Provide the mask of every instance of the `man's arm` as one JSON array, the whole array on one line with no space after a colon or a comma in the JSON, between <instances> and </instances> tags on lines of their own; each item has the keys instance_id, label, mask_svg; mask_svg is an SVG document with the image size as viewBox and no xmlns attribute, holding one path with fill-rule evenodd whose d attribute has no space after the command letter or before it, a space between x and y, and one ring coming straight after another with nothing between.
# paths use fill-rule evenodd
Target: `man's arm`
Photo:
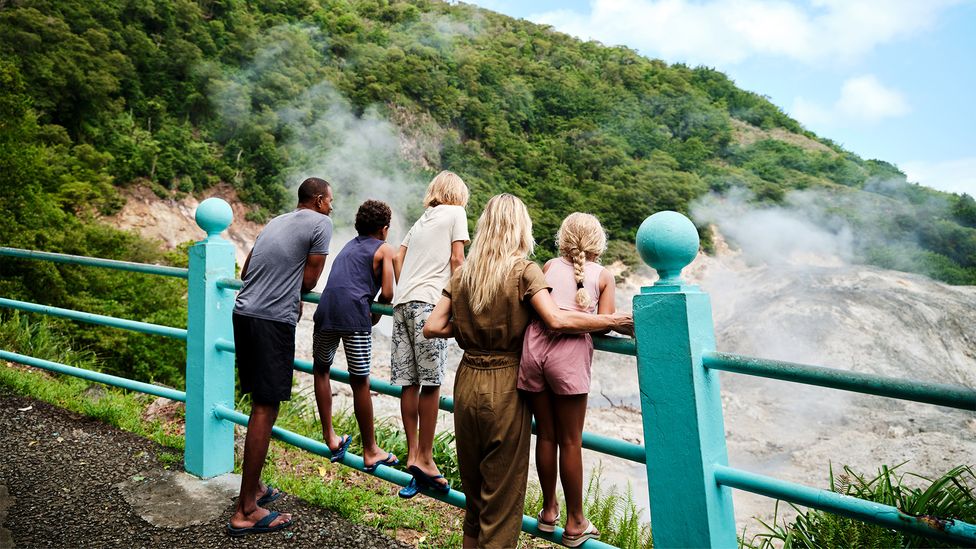
<instances>
[{"instance_id":1,"label":"man's arm","mask_svg":"<svg viewBox=\"0 0 976 549\"><path fill-rule=\"evenodd\" d=\"M251 252L249 252L241 269L240 275L241 281L245 278L247 270L248 270L249 262L251 258L251 254L253 253L253 248Z\"/></svg>"},{"instance_id":2,"label":"man's arm","mask_svg":"<svg viewBox=\"0 0 976 549\"><path fill-rule=\"evenodd\" d=\"M312 291L317 283L323 271L327 255L325 254L308 254L304 268L301 291L303 294Z\"/></svg>"}]
</instances>

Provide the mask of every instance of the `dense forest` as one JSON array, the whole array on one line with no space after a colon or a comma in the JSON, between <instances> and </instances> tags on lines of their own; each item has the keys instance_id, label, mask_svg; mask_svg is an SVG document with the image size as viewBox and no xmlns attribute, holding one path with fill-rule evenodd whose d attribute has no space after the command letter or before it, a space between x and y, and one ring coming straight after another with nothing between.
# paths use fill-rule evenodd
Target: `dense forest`
<instances>
[{"instance_id":1,"label":"dense forest","mask_svg":"<svg viewBox=\"0 0 976 549\"><path fill-rule=\"evenodd\" d=\"M368 185L370 180L387 180L384 197L404 198L441 168L459 172L472 189L471 221L489 196L504 191L519 195L531 207L540 257L551 255L553 235L562 217L574 210L590 211L602 219L611 237L610 257L634 262L633 237L642 219L663 208L686 212L694 200L708 193L744 192L758 205L783 204L794 190L815 191L829 213L891 238L858 242L863 260L884 267L915 271L955 284L976 284L976 200L912 185L892 163L865 159L807 131L759 94L741 90L720 71L645 59L630 49L583 42L541 26L467 5L421 0L7 0L0 3L0 212L6 221L2 245L130 260L180 263L181 253L164 253L141 239L99 224L99 218L121 208L120 186L146 184L162 197L197 192L223 181L234 186L259 222L292 206L294 179L311 172L343 185ZM0 260L0 295L180 326L185 291L178 283L32 262ZM107 369L176 384L181 378L181 346L134 334L117 334L54 321L73 341L107 359ZM351 134L364 135L366 155L351 153L344 142ZM858 204L871 203L885 215L862 216ZM395 207L415 216L420 204L392 201ZM383 145L392 131L397 143ZM707 248L710 232L702 228Z\"/></svg>"}]
</instances>

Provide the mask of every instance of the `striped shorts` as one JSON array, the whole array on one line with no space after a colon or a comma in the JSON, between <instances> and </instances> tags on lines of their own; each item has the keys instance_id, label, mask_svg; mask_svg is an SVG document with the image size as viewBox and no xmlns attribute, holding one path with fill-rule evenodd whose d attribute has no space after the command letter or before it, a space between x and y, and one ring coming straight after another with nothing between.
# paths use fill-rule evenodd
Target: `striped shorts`
<instances>
[{"instance_id":1,"label":"striped shorts","mask_svg":"<svg viewBox=\"0 0 976 549\"><path fill-rule=\"evenodd\" d=\"M314 370L318 373L328 372L333 363L340 339L342 340L347 361L348 371L351 375L368 376L370 372L371 360L371 332L339 332L322 330L313 332L313 358Z\"/></svg>"}]
</instances>

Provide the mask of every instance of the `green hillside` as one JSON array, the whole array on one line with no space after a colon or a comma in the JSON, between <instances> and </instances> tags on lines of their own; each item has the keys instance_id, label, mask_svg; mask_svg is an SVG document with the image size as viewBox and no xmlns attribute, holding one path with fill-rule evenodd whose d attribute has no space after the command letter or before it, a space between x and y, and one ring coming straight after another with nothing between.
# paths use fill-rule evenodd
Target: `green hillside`
<instances>
[{"instance_id":1,"label":"green hillside","mask_svg":"<svg viewBox=\"0 0 976 549\"><path fill-rule=\"evenodd\" d=\"M950 195L910 184L895 166L880 160L866 160L807 131L760 95L740 90L721 72L646 59L629 49L579 41L548 28L468 6L428 1L338 0L10 0L0 4L0 210L5 220L3 245L132 259L160 259L162 254L136 238L99 226L97 218L122 206L117 187L146 181L161 195L199 191L222 181L232 183L263 219L293 205L288 180L319 165L318 155L340 146L330 109L343 104L354 118L396 130L406 146L370 170L390 174L397 186L422 185L440 168L459 172L473 189L472 219L490 195L507 190L524 198L532 211L541 258L552 253L552 236L562 216L577 209L597 214L611 233L611 257L634 261L632 242L639 222L661 208L687 212L691 201L707 193L746 188L756 203L777 204L793 189L819 190L831 213L889 239L860 242L861 258L878 265L920 272L955 284L976 284L976 204L971 197ZM1 261L0 294L146 317L148 308L165 317L181 299L178 288L133 288L126 278L106 280L60 267ZM96 341L76 329L74 336L119 359L120 369L151 364L154 357L134 335L128 346ZM859 203L879 204L885 216L859 216ZM393 207L416 214L419 205L413 200ZM344 174L316 173L342 186Z\"/></svg>"}]
</instances>

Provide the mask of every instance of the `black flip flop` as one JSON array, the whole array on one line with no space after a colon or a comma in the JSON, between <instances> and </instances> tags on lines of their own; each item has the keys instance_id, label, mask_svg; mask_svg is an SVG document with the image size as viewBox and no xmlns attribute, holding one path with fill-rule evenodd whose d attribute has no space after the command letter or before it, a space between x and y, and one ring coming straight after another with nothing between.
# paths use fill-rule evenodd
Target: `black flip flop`
<instances>
[{"instance_id":1,"label":"black flip flop","mask_svg":"<svg viewBox=\"0 0 976 549\"><path fill-rule=\"evenodd\" d=\"M388 453L387 457L373 464L368 466L364 464L364 471L372 473L375 472L378 466L383 465L390 466L390 467L398 465L400 462L392 453Z\"/></svg>"},{"instance_id":2,"label":"black flip flop","mask_svg":"<svg viewBox=\"0 0 976 549\"><path fill-rule=\"evenodd\" d=\"M280 498L284 494L280 490L276 492L273 486L268 485L267 490L264 495L260 498L256 502L259 507L263 507L275 501Z\"/></svg>"},{"instance_id":3,"label":"black flip flop","mask_svg":"<svg viewBox=\"0 0 976 549\"><path fill-rule=\"evenodd\" d=\"M418 486L438 492L446 494L450 491L450 487L449 483L443 484L437 482L437 479L442 479L444 475L437 475L431 476L415 465L408 467L407 471L416 479Z\"/></svg>"},{"instance_id":4,"label":"black flip flop","mask_svg":"<svg viewBox=\"0 0 976 549\"><path fill-rule=\"evenodd\" d=\"M349 434L344 435L341 443L340 444L339 448L332 452L332 456L330 457L330 461L334 463L342 460L351 444L352 438Z\"/></svg>"},{"instance_id":5,"label":"black flip flop","mask_svg":"<svg viewBox=\"0 0 976 549\"><path fill-rule=\"evenodd\" d=\"M281 513L273 511L260 520L252 527L234 528L228 521L226 529L229 535L236 537L252 534L268 533L277 531L292 525L292 520L286 521L274 526L270 526Z\"/></svg>"},{"instance_id":6,"label":"black flip flop","mask_svg":"<svg viewBox=\"0 0 976 549\"><path fill-rule=\"evenodd\" d=\"M419 492L419 487L416 478L412 478L407 486L403 487L398 493L399 498L408 499L415 497Z\"/></svg>"}]
</instances>

